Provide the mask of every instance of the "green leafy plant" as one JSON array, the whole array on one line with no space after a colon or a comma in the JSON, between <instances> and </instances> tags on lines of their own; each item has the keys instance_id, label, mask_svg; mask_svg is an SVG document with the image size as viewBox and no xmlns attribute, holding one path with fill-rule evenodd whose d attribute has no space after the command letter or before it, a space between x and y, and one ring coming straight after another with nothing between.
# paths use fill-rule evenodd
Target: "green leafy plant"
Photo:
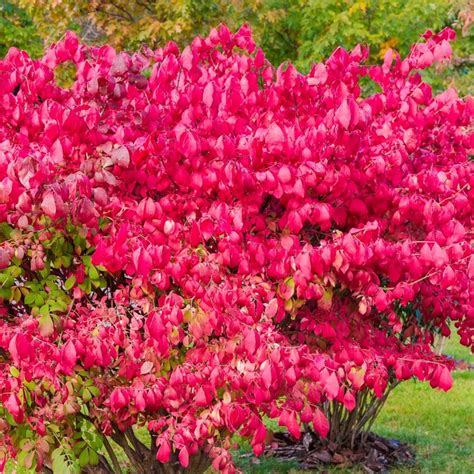
<instances>
[{"instance_id":1,"label":"green leafy plant","mask_svg":"<svg viewBox=\"0 0 474 474\"><path fill-rule=\"evenodd\" d=\"M34 57L41 56L43 49L43 45L36 26L33 22L30 16L25 10L6 0L0 0L0 57L4 56L10 47L15 47L26 50Z\"/></svg>"}]
</instances>

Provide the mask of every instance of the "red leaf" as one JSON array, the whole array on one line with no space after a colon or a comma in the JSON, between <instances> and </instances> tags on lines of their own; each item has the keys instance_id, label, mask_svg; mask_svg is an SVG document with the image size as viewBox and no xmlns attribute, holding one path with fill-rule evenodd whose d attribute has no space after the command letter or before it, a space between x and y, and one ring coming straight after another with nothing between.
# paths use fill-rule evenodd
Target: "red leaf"
<instances>
[{"instance_id":1,"label":"red leaf","mask_svg":"<svg viewBox=\"0 0 474 474\"><path fill-rule=\"evenodd\" d=\"M143 219L145 220L150 219L151 219L155 216L156 208L154 201L150 198L146 198L141 201L137 208L137 215Z\"/></svg>"},{"instance_id":2,"label":"red leaf","mask_svg":"<svg viewBox=\"0 0 474 474\"><path fill-rule=\"evenodd\" d=\"M32 355L32 348L30 343L24 335L20 333L15 335L11 340L9 344L8 349L14 362L18 365L22 360L27 358Z\"/></svg>"},{"instance_id":3,"label":"red leaf","mask_svg":"<svg viewBox=\"0 0 474 474\"><path fill-rule=\"evenodd\" d=\"M180 139L180 152L188 158L192 158L196 153L198 149L198 143L194 134L188 131L186 131L181 134Z\"/></svg>"},{"instance_id":4,"label":"red leaf","mask_svg":"<svg viewBox=\"0 0 474 474\"><path fill-rule=\"evenodd\" d=\"M336 376L334 372L332 372L326 380L324 386L325 391L328 398L329 399L331 400L336 398L339 392L339 384Z\"/></svg>"},{"instance_id":5,"label":"red leaf","mask_svg":"<svg viewBox=\"0 0 474 474\"><path fill-rule=\"evenodd\" d=\"M157 460L161 462L162 463L167 463L170 459L171 452L171 448L170 443L166 440L161 440L160 443L161 443L160 447L157 452Z\"/></svg>"},{"instance_id":6,"label":"red leaf","mask_svg":"<svg viewBox=\"0 0 474 474\"><path fill-rule=\"evenodd\" d=\"M125 74L127 72L128 68L127 62L126 60L127 56L124 54L118 54L115 58L110 69L110 74L114 76L121 76Z\"/></svg>"},{"instance_id":7,"label":"red leaf","mask_svg":"<svg viewBox=\"0 0 474 474\"><path fill-rule=\"evenodd\" d=\"M279 426L286 426L290 434L298 440L301 436L301 432L300 428L295 411L290 411L284 410L280 416L279 421Z\"/></svg>"},{"instance_id":8,"label":"red leaf","mask_svg":"<svg viewBox=\"0 0 474 474\"><path fill-rule=\"evenodd\" d=\"M471 255L468 266L468 277L472 280L474 280L474 255Z\"/></svg>"},{"instance_id":9,"label":"red leaf","mask_svg":"<svg viewBox=\"0 0 474 474\"><path fill-rule=\"evenodd\" d=\"M290 386L291 387L295 385L297 378L296 372L294 367L290 367L286 372L285 377L286 380L289 387Z\"/></svg>"},{"instance_id":10,"label":"red leaf","mask_svg":"<svg viewBox=\"0 0 474 474\"><path fill-rule=\"evenodd\" d=\"M185 468L187 468L189 465L189 455L188 451L186 447L183 447L180 451L178 455L178 458L181 465Z\"/></svg>"},{"instance_id":11,"label":"red leaf","mask_svg":"<svg viewBox=\"0 0 474 474\"><path fill-rule=\"evenodd\" d=\"M153 267L153 261L149 252L146 249L142 248L138 249L134 252L134 262L137 275L148 276Z\"/></svg>"},{"instance_id":12,"label":"red leaf","mask_svg":"<svg viewBox=\"0 0 474 474\"><path fill-rule=\"evenodd\" d=\"M339 107L336 111L335 116L338 121L342 126L343 128L348 129L351 121L351 113L350 108L346 99L344 99Z\"/></svg>"},{"instance_id":13,"label":"red leaf","mask_svg":"<svg viewBox=\"0 0 474 474\"><path fill-rule=\"evenodd\" d=\"M117 411L126 406L127 406L130 400L130 396L128 392L128 391L121 389L115 389L112 393L110 397L110 405L112 409L112 410Z\"/></svg>"},{"instance_id":14,"label":"red leaf","mask_svg":"<svg viewBox=\"0 0 474 474\"><path fill-rule=\"evenodd\" d=\"M450 265L447 265L444 270L442 275L441 284L442 288L447 288L453 284L454 282L455 284L456 277L455 273Z\"/></svg>"},{"instance_id":15,"label":"red leaf","mask_svg":"<svg viewBox=\"0 0 474 474\"><path fill-rule=\"evenodd\" d=\"M326 437L329 431L329 423L327 418L323 412L318 408L316 408L313 418L313 425L315 430L322 438Z\"/></svg>"},{"instance_id":16,"label":"red leaf","mask_svg":"<svg viewBox=\"0 0 474 474\"><path fill-rule=\"evenodd\" d=\"M439 377L439 382L438 387L445 391L446 391L450 390L453 384L453 381L452 376L450 371L447 367L443 367L441 370Z\"/></svg>"},{"instance_id":17,"label":"red leaf","mask_svg":"<svg viewBox=\"0 0 474 474\"><path fill-rule=\"evenodd\" d=\"M305 406L301 412L300 415L301 422L306 423L308 423L312 421L313 417L313 412L310 406L309 405L305 405Z\"/></svg>"},{"instance_id":18,"label":"red leaf","mask_svg":"<svg viewBox=\"0 0 474 474\"><path fill-rule=\"evenodd\" d=\"M0 270L7 268L9 266L11 257L9 252L6 250L2 248L0 248Z\"/></svg>"},{"instance_id":19,"label":"red leaf","mask_svg":"<svg viewBox=\"0 0 474 474\"><path fill-rule=\"evenodd\" d=\"M41 207L43 211L48 217L53 218L56 216L56 204L54 196L52 193L48 192L49 193L46 193L41 204Z\"/></svg>"},{"instance_id":20,"label":"red leaf","mask_svg":"<svg viewBox=\"0 0 474 474\"><path fill-rule=\"evenodd\" d=\"M165 328L160 316L159 313L155 312L150 313L147 319L146 325L149 333L152 338L159 341L165 332Z\"/></svg>"},{"instance_id":21,"label":"red leaf","mask_svg":"<svg viewBox=\"0 0 474 474\"><path fill-rule=\"evenodd\" d=\"M70 340L61 348L61 359L60 366L62 370L66 375L70 375L76 363L77 357L76 349L74 343Z\"/></svg>"}]
</instances>

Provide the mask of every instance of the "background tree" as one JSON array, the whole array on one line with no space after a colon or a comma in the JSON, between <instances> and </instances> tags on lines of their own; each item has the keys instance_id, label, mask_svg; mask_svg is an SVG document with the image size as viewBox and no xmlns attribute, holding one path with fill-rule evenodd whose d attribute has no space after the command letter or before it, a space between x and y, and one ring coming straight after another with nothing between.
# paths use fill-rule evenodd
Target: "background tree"
<instances>
[{"instance_id":1,"label":"background tree","mask_svg":"<svg viewBox=\"0 0 474 474\"><path fill-rule=\"evenodd\" d=\"M43 53L43 43L41 38L38 33L37 29L28 13L11 2L4 0L0 0L0 57L4 56L10 47L17 47L28 51L32 56L37 57Z\"/></svg>"},{"instance_id":2,"label":"background tree","mask_svg":"<svg viewBox=\"0 0 474 474\"><path fill-rule=\"evenodd\" d=\"M98 0L60 1L51 2L46 0L22 1L17 2L30 13L38 25L43 36L50 41L58 39L66 29L79 25L79 32L87 38L91 33L91 28L95 28L97 39L107 42L120 49L135 49L145 43L153 48L161 46L172 40L181 45L187 44L196 35L206 35L212 27L226 20L234 26L244 21L242 16L246 9L246 0L223 1L197 0L134 0L130 1L120 0Z\"/></svg>"}]
</instances>

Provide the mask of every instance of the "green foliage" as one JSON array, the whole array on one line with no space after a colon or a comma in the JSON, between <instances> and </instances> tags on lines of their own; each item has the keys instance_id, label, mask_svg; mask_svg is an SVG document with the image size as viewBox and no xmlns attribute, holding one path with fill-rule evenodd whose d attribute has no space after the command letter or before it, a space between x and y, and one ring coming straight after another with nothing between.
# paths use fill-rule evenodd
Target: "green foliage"
<instances>
[{"instance_id":1,"label":"green foliage","mask_svg":"<svg viewBox=\"0 0 474 474\"><path fill-rule=\"evenodd\" d=\"M449 24L449 13L453 7L451 2L444 0L414 0L408 3L404 0L308 0L301 21L301 46L298 52L297 63L302 67L307 67L310 63L320 60L332 52L336 47L341 46L350 49L358 43L371 44L371 59L375 61L383 57L386 50L391 47L396 49L403 55L407 53L411 44L417 40L419 35L428 29L439 30Z\"/></svg>"},{"instance_id":2,"label":"green foliage","mask_svg":"<svg viewBox=\"0 0 474 474\"><path fill-rule=\"evenodd\" d=\"M72 474L76 474L80 473L80 461L76 459L73 453L69 447L60 446L53 451L51 456L52 460L52 468L54 473Z\"/></svg>"},{"instance_id":3,"label":"green foliage","mask_svg":"<svg viewBox=\"0 0 474 474\"><path fill-rule=\"evenodd\" d=\"M276 65L286 61L296 62L300 53L300 49L302 44L302 28L304 17L309 4L308 0L267 0L255 2L254 8L248 7L242 16L244 21L247 21L251 25L254 32L257 43L265 52L269 61Z\"/></svg>"},{"instance_id":4,"label":"green foliage","mask_svg":"<svg viewBox=\"0 0 474 474\"><path fill-rule=\"evenodd\" d=\"M86 241L83 228L70 225L62 232L50 227L39 233L30 228L23 230L15 229L3 222L0 226L0 242L15 242L26 238L31 245L13 257L9 266L0 271L0 297L10 300L10 304L19 303L28 308L38 320L40 336L50 338L60 325L59 315L72 310L70 291L77 287L89 294L93 288L102 288L106 286L103 268L92 264L90 254L91 250ZM88 418L87 404L95 397L100 395L99 389L94 383L89 372L81 369L66 386L74 401L59 401L57 388L45 381L39 383L23 380L23 396L29 409L39 391L45 397L57 398L55 408L64 418L74 435L66 438L59 424L47 423L47 435L41 436L26 423L17 424L11 414L3 408L0 408L0 418L6 419L10 426L15 427L12 436L20 448L17 458L18 472L33 472L39 459L51 454L51 466L54 472L60 474L73 474L80 473L82 467L94 465L99 462L99 455L103 450L103 438ZM39 248L45 257L43 266L35 272L21 265L27 257L32 258ZM73 259L81 264L83 274L79 284L77 274L69 274ZM20 378L20 371L12 366L10 370L11 377ZM75 416L80 409L82 416Z\"/></svg>"},{"instance_id":5,"label":"green foliage","mask_svg":"<svg viewBox=\"0 0 474 474\"><path fill-rule=\"evenodd\" d=\"M0 0L0 58L4 56L10 47L14 46L28 51L32 56L37 57L41 55L43 48L41 39L37 32L37 28L28 14L22 9L8 1L4 0Z\"/></svg>"}]
</instances>

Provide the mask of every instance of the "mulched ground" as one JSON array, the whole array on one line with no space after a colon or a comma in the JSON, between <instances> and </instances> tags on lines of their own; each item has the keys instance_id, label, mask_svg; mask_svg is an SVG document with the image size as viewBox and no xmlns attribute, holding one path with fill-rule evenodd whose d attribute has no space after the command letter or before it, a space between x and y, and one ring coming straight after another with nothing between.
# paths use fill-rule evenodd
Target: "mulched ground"
<instances>
[{"instance_id":1,"label":"mulched ground","mask_svg":"<svg viewBox=\"0 0 474 474\"><path fill-rule=\"evenodd\" d=\"M462 359L454 359L455 369L458 370L466 370L470 371L474 370L474 364L472 363L470 363Z\"/></svg>"},{"instance_id":2,"label":"mulched ground","mask_svg":"<svg viewBox=\"0 0 474 474\"><path fill-rule=\"evenodd\" d=\"M283 460L297 462L302 469L313 469L321 471L330 466L347 467L357 465L361 467L368 473L387 473L390 467L415 464L415 453L408 445L396 440L384 438L373 433L369 434L366 444L353 450L345 448L341 449L326 443L323 445L319 437L311 433L305 433L298 443L288 433L274 433L274 439L271 445L265 451L264 456L272 457Z\"/></svg>"}]
</instances>

